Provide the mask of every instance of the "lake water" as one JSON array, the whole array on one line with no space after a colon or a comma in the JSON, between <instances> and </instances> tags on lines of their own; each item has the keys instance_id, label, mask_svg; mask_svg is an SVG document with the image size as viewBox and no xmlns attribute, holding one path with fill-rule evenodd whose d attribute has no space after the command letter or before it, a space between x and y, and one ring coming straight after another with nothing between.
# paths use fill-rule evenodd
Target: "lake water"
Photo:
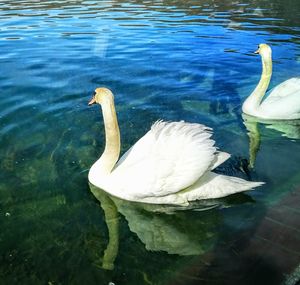
<instances>
[{"instance_id":1,"label":"lake water","mask_svg":"<svg viewBox=\"0 0 300 285\"><path fill-rule=\"evenodd\" d=\"M273 48L274 70L271 87L289 78L300 75L300 0L260 0L228 1L224 0L188 1L28 1L0 0L0 132L1 136L0 161L0 284L113 284L117 285L138 284L295 284L299 277L300 251L291 248L300 241L299 222L300 205L291 205L293 198L300 190L300 122L264 124L241 116L241 104L258 82L261 70L260 57L253 54L259 43L266 42ZM258 181L265 181L266 185L249 193L234 195L225 199L201 202L189 210L179 211L170 207L142 205L117 200L90 186L87 179L88 169L102 152L104 140L102 116L98 107L88 107L87 104L97 86L107 86L114 91L122 139L122 153L148 130L156 119L179 120L202 123L212 127L217 146L233 155L230 160L218 168L218 172ZM275 215L275 226L271 229L263 226L272 212L287 209L295 219L284 230L292 230L288 240L280 238L284 233L282 220ZM249 161L254 167L248 167Z\"/></svg>"}]
</instances>

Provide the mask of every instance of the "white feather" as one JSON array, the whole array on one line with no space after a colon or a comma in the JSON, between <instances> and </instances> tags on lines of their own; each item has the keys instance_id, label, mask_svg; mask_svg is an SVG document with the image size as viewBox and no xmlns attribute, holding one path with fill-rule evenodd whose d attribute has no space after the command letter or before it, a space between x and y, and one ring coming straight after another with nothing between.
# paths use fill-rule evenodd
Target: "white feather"
<instances>
[{"instance_id":1,"label":"white feather","mask_svg":"<svg viewBox=\"0 0 300 285\"><path fill-rule=\"evenodd\" d=\"M295 94L299 94L300 90L300 77L295 77L287 80L281 83L272 89L270 91L266 98L264 99L263 103L273 103L285 98L289 96L293 96Z\"/></svg>"},{"instance_id":2,"label":"white feather","mask_svg":"<svg viewBox=\"0 0 300 285\"><path fill-rule=\"evenodd\" d=\"M91 183L111 194L125 200L161 204L167 204L186 205L191 201L199 199L216 198L251 189L262 184L254 182L248 182L238 178L233 178L209 172L229 158L229 154L217 151L211 138L213 130L203 125L194 123L157 121L145 135L131 148L127 151L116 165L120 149L120 136L112 92L106 88L96 88L95 95L89 104L96 102L101 104L105 127L106 139L106 145L103 153L90 169L88 177Z\"/></svg>"},{"instance_id":3,"label":"white feather","mask_svg":"<svg viewBox=\"0 0 300 285\"><path fill-rule=\"evenodd\" d=\"M244 113L258 118L270 120L292 120L300 118L300 78L297 77L289 79L280 84L270 91L268 96L263 100L270 82L272 74L272 49L266 44L260 44L258 52L261 55L263 68L260 81L254 90L243 104L242 109Z\"/></svg>"},{"instance_id":4,"label":"white feather","mask_svg":"<svg viewBox=\"0 0 300 285\"><path fill-rule=\"evenodd\" d=\"M154 124L149 132L143 137L121 159L111 174L111 178L117 180L122 180L122 186L133 195L137 198L141 198L157 196L165 196L179 191L191 185L206 172L214 161L216 149L214 146L214 141L210 139L211 135L210 129L202 125L182 122L167 122L159 121ZM134 176L139 179L131 179Z\"/></svg>"},{"instance_id":5,"label":"white feather","mask_svg":"<svg viewBox=\"0 0 300 285\"><path fill-rule=\"evenodd\" d=\"M149 203L157 203L185 205L194 200L223 197L238 192L249 190L262 184L259 182L250 182L242 179L216 174L209 171L221 164L231 156L228 153L216 151L215 143L211 138L211 129L203 125L180 122L169 122L157 121L152 127L142 138L123 155L109 176L103 177L99 180L92 183L105 190L111 194L124 199L134 201L139 201Z\"/></svg>"},{"instance_id":6,"label":"white feather","mask_svg":"<svg viewBox=\"0 0 300 285\"><path fill-rule=\"evenodd\" d=\"M264 114L264 116L271 118L275 118L294 119L300 118L300 78L291 78L278 85L273 89L270 92L268 96L260 105L260 112Z\"/></svg>"}]
</instances>

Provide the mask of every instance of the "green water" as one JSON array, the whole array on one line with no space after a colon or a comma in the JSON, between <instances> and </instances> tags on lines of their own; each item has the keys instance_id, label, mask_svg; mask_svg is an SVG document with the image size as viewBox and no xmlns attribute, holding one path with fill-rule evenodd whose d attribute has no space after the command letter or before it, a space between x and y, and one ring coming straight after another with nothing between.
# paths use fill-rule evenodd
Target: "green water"
<instances>
[{"instance_id":1,"label":"green water","mask_svg":"<svg viewBox=\"0 0 300 285\"><path fill-rule=\"evenodd\" d=\"M0 132L1 136L0 161L0 284L117 284L281 284L294 268L284 269L262 251L245 255L260 223L271 208L280 207L281 201L300 188L300 122L263 124L241 116L241 104L258 82L261 69L260 59L252 54L260 42L267 42L273 47L274 71L271 87L291 77L299 76L300 56L300 6L298 0L282 1L247 0L243 1L59 1L0 1ZM258 181L265 181L266 185L249 193L234 195L225 199L199 202L184 211L168 207L134 204L109 197L98 189L90 188L87 178L88 169L103 151L104 138L102 117L98 107L88 107L87 103L97 86L107 86L114 91L122 139L122 153L147 131L156 119L179 120L203 123L213 128L217 147L232 154L231 159L219 168L218 172ZM290 252L291 256L300 262L300 252ZM246 167L250 162L254 165L253 169ZM293 238L300 240L299 231ZM253 263L253 256L261 262Z\"/></svg>"}]
</instances>

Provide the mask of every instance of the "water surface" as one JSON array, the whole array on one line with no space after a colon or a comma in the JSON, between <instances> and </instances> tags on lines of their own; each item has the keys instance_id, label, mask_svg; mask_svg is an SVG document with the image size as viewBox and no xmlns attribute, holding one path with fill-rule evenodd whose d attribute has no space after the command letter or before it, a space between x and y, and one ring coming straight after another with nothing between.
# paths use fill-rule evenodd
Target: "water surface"
<instances>
[{"instance_id":1,"label":"water surface","mask_svg":"<svg viewBox=\"0 0 300 285\"><path fill-rule=\"evenodd\" d=\"M0 165L0 284L7 284L144 284L283 284L300 262L300 251L292 246L299 243L299 206L292 204L293 195L300 191L300 163L299 122L266 124L241 117L241 104L258 82L261 69L259 57L252 55L260 42L267 42L273 47L274 71L271 87L293 76L299 76L300 56L300 6L298 0L192 1L37 1L0 1L0 109L1 158ZM231 159L217 170L221 173L266 182L265 186L246 194L239 194L221 200L200 203L188 211L128 203L109 197L88 185L87 177L88 169L101 153L104 146L103 121L98 107L86 107L94 89L99 86L109 87L114 91L122 139L122 153L142 136L156 119L181 120L206 124L214 129L214 138L221 149L232 154ZM276 209L290 211L289 219L290 241L280 238L288 230L280 224L261 232L262 225ZM246 168L250 160L255 165L253 169ZM274 217L275 222L282 222L278 215Z\"/></svg>"}]
</instances>

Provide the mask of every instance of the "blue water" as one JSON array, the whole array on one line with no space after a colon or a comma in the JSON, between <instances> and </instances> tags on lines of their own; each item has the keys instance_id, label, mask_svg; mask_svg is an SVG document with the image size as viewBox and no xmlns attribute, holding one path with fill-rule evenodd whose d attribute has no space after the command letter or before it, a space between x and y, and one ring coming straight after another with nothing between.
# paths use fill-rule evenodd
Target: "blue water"
<instances>
[{"instance_id":1,"label":"blue water","mask_svg":"<svg viewBox=\"0 0 300 285\"><path fill-rule=\"evenodd\" d=\"M0 284L122 284L282 284L295 266L280 266L263 251L252 252L250 245L261 222L270 210L280 206L281 201L300 188L300 122L266 124L241 118L241 104L257 84L261 70L260 58L252 53L262 41L270 44L273 50L274 70L271 87L289 78L300 75L300 6L298 0L282 1L245 0L241 1L52 1L20 1L0 0L0 132L1 136L0 161ZM97 86L107 86L114 92L122 140L122 153L148 130L156 119L181 120L206 124L214 129L214 138L221 149L232 154L231 159L218 169L219 172L257 181L265 181L266 185L249 193L235 195L222 200L200 203L197 210L178 211L167 207L153 207L116 200L89 186L87 178L88 169L101 153L104 146L103 122L99 108L86 106ZM291 258L300 264L300 252L290 251ZM295 231L294 240L300 240L299 232ZM289 250L287 245L282 243L283 250ZM248 167L250 160L254 168Z\"/></svg>"}]
</instances>

